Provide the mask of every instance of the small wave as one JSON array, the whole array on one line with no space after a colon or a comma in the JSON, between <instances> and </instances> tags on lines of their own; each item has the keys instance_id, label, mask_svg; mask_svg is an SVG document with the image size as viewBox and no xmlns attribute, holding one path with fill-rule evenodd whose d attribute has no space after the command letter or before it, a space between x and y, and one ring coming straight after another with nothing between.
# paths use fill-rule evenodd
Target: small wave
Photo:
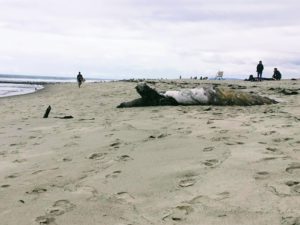
<instances>
[{"instance_id":1,"label":"small wave","mask_svg":"<svg viewBox=\"0 0 300 225\"><path fill-rule=\"evenodd\" d=\"M30 84L23 84L5 83L0 83L0 97L5 97L19 95L27 94L32 93L44 88L42 85Z\"/></svg>"}]
</instances>

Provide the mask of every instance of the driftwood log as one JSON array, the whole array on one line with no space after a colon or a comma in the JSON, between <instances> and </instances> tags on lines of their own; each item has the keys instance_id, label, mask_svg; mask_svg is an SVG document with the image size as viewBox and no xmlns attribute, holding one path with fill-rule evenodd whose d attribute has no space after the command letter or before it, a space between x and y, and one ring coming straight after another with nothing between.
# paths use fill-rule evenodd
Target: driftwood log
<instances>
[{"instance_id":1,"label":"driftwood log","mask_svg":"<svg viewBox=\"0 0 300 225\"><path fill-rule=\"evenodd\" d=\"M43 118L48 118L48 116L51 110L51 106L49 105L46 110L44 114Z\"/></svg>"},{"instance_id":2,"label":"driftwood log","mask_svg":"<svg viewBox=\"0 0 300 225\"><path fill-rule=\"evenodd\" d=\"M49 114L51 110L51 106L49 105L46 110L44 114L43 118L48 118ZM67 116L55 117L53 118L66 119L73 119L73 116L69 115Z\"/></svg>"},{"instance_id":3,"label":"driftwood log","mask_svg":"<svg viewBox=\"0 0 300 225\"><path fill-rule=\"evenodd\" d=\"M145 83L141 83L136 86L136 91L142 97L128 102L124 102L117 106L119 108L133 107L152 106L165 106L188 105L201 105L240 106L262 105L267 104L272 104L277 103L276 101L267 97L263 97L258 95L240 91L230 89L230 88L213 87L213 86L208 87L204 87L192 89L187 89L179 91L168 91L164 93L159 93L154 89L150 87Z\"/></svg>"}]
</instances>

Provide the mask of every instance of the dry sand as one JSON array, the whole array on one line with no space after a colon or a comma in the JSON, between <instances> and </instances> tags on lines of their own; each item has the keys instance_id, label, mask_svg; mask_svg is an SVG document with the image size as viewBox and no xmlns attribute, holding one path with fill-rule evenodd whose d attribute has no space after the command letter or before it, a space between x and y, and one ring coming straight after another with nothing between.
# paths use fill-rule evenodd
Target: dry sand
<instances>
[{"instance_id":1,"label":"dry sand","mask_svg":"<svg viewBox=\"0 0 300 225\"><path fill-rule=\"evenodd\" d=\"M161 91L183 87L194 87L202 83L215 83L257 93L279 100L280 104L247 107L189 106L152 107L117 109L117 104L139 97L134 89L136 84L132 82L86 83L79 89L76 84L61 84L49 85L43 90L33 94L0 99L0 225L32 225L36 224L79 225L106 225L181 224L209 225L213 224L244 225L300 225L300 95L287 95L282 92L300 91L300 80L297 81L268 81L257 83L238 81L165 81L150 85ZM48 119L41 118L49 104L52 109ZM61 119L54 117L73 115L74 119Z\"/></svg>"}]
</instances>

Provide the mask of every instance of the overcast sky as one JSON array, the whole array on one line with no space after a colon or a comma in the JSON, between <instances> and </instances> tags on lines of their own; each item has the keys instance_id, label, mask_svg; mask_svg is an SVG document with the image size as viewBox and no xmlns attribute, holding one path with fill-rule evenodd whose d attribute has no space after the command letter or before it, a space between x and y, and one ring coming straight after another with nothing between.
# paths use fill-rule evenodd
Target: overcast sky
<instances>
[{"instance_id":1,"label":"overcast sky","mask_svg":"<svg viewBox=\"0 0 300 225\"><path fill-rule=\"evenodd\" d=\"M300 0L136 0L0 0L0 73L16 74L74 76L80 71L87 77L112 78L172 78L196 76L214 76L218 70L224 70L224 76L246 78L251 74L255 74L258 61L262 60L265 66L264 77L271 77L273 68L277 67L283 73L283 78L300 77Z\"/></svg>"}]
</instances>

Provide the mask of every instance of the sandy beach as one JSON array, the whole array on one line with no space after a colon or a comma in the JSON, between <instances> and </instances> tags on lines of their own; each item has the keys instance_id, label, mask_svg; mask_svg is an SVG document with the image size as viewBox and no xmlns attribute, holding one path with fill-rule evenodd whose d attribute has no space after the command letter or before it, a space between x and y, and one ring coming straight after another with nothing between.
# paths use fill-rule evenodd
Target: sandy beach
<instances>
[{"instance_id":1,"label":"sandy beach","mask_svg":"<svg viewBox=\"0 0 300 225\"><path fill-rule=\"evenodd\" d=\"M159 80L148 83L158 91L175 90L214 83L242 91L260 94L278 100L278 104L245 107L237 106L175 106L128 108L115 108L120 102L128 101L139 97L135 90L136 82L84 83L80 90L75 83L48 85L37 93L0 99L0 225L30 225L39 224L62 225L139 225L145 224L238 225L300 225L300 80L251 82L241 81ZM43 115L49 104L52 108L48 118L44 120ZM72 119L59 119L65 116L72 116Z\"/></svg>"}]
</instances>

